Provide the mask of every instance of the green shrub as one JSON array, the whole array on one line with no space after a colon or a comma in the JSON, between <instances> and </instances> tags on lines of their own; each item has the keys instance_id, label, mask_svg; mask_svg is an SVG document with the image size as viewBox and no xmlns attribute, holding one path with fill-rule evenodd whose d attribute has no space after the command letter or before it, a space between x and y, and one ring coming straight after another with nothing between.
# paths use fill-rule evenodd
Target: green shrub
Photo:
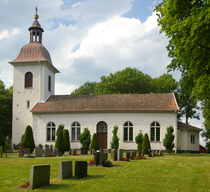
<instances>
[{"instance_id":1,"label":"green shrub","mask_svg":"<svg viewBox=\"0 0 210 192\"><path fill-rule=\"evenodd\" d=\"M167 127L167 134L166 132L165 137L163 141L163 146L167 149L165 150L169 153L171 153L174 147L174 142L173 142L175 137L173 133L174 132L174 128L172 126L168 126L170 127Z\"/></svg>"},{"instance_id":2,"label":"green shrub","mask_svg":"<svg viewBox=\"0 0 210 192\"><path fill-rule=\"evenodd\" d=\"M113 135L111 145L111 149L118 149L119 145L119 138L117 136L118 126L117 125L113 127L113 132L112 130Z\"/></svg>"},{"instance_id":3,"label":"green shrub","mask_svg":"<svg viewBox=\"0 0 210 192\"><path fill-rule=\"evenodd\" d=\"M210 141L206 142L206 144L207 152L210 153Z\"/></svg>"},{"instance_id":4,"label":"green shrub","mask_svg":"<svg viewBox=\"0 0 210 192\"><path fill-rule=\"evenodd\" d=\"M142 149L143 135L144 134L140 133L135 137L135 140L137 144L137 151L140 151L141 153Z\"/></svg>"},{"instance_id":5,"label":"green shrub","mask_svg":"<svg viewBox=\"0 0 210 192\"><path fill-rule=\"evenodd\" d=\"M60 129L57 133L57 148L59 152L62 152L62 155L65 151L65 144L63 135L63 131L61 130Z\"/></svg>"},{"instance_id":6,"label":"green shrub","mask_svg":"<svg viewBox=\"0 0 210 192\"><path fill-rule=\"evenodd\" d=\"M81 143L83 148L85 148L86 152L88 151L90 143L91 143L91 135L89 130L87 129L89 128L84 128L84 132L81 134L80 135L80 143Z\"/></svg>"},{"instance_id":7,"label":"green shrub","mask_svg":"<svg viewBox=\"0 0 210 192\"><path fill-rule=\"evenodd\" d=\"M30 153L32 153L35 147L33 133L32 129L30 125L29 124L26 128L24 136L22 139L22 143L24 143L24 147L26 148L30 148Z\"/></svg>"},{"instance_id":8,"label":"green shrub","mask_svg":"<svg viewBox=\"0 0 210 192\"><path fill-rule=\"evenodd\" d=\"M57 137L58 135L58 131L60 131L61 129L62 133L64 129L64 125L62 124L60 124L57 130L56 135ZM57 143L57 139L56 137L55 145L55 149L58 149Z\"/></svg>"},{"instance_id":9,"label":"green shrub","mask_svg":"<svg viewBox=\"0 0 210 192\"><path fill-rule=\"evenodd\" d=\"M0 126L0 146L2 146L2 150L4 151L4 149L5 143L3 134L2 129Z\"/></svg>"},{"instance_id":10,"label":"green shrub","mask_svg":"<svg viewBox=\"0 0 210 192\"><path fill-rule=\"evenodd\" d=\"M145 133L144 136L142 145L142 149L146 155L147 153L148 155L148 150L150 149L151 151L151 148L149 138L147 133Z\"/></svg>"},{"instance_id":11,"label":"green shrub","mask_svg":"<svg viewBox=\"0 0 210 192\"><path fill-rule=\"evenodd\" d=\"M69 135L69 131L66 129L64 129L63 134L65 145L65 151L69 151L70 150L70 146Z\"/></svg>"},{"instance_id":12,"label":"green shrub","mask_svg":"<svg viewBox=\"0 0 210 192\"><path fill-rule=\"evenodd\" d=\"M100 146L98 138L96 133L94 133L92 139L90 147L90 149L92 149L96 150L100 149Z\"/></svg>"},{"instance_id":13,"label":"green shrub","mask_svg":"<svg viewBox=\"0 0 210 192\"><path fill-rule=\"evenodd\" d=\"M4 147L0 146L0 158L3 157L3 148Z\"/></svg>"}]
</instances>

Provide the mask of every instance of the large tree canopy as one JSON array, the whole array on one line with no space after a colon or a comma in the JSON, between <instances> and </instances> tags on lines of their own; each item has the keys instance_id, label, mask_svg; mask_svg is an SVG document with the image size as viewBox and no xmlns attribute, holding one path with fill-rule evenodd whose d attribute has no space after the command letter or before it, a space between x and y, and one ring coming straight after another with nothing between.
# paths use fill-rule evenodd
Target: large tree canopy
<instances>
[{"instance_id":1,"label":"large tree canopy","mask_svg":"<svg viewBox=\"0 0 210 192\"><path fill-rule=\"evenodd\" d=\"M161 76L157 78L152 79L149 75L145 74L137 69L128 67L127 68L121 71L117 71L116 73L112 74L111 72L109 76L104 76L100 77L101 81L99 83L93 82L92 83L88 81L86 82L81 86L77 89L72 92L71 94L115 94L138 93L148 93L152 92L157 93L165 93L174 92L178 85L176 81L172 76L171 74L164 74Z\"/></svg>"},{"instance_id":2,"label":"large tree canopy","mask_svg":"<svg viewBox=\"0 0 210 192\"><path fill-rule=\"evenodd\" d=\"M4 84L3 81L0 80L0 127L2 127L3 136L5 137L7 136L11 137L12 131L12 94L13 88L11 87L8 89L6 89Z\"/></svg>"},{"instance_id":3,"label":"large tree canopy","mask_svg":"<svg viewBox=\"0 0 210 192\"><path fill-rule=\"evenodd\" d=\"M171 62L168 66L169 71L172 70L180 70L182 74L182 78L185 83L185 85L188 89L193 91L193 95L199 100L203 102L203 115L205 119L204 125L205 123L206 134L210 128L210 122L208 118L210 117L210 109L209 111L210 103L210 43L209 45L210 37L210 0L163 0L156 8L157 13L158 17L158 24L161 28L160 32L164 32L169 39L169 43L167 47L168 52L168 56L172 58Z\"/></svg>"}]
</instances>

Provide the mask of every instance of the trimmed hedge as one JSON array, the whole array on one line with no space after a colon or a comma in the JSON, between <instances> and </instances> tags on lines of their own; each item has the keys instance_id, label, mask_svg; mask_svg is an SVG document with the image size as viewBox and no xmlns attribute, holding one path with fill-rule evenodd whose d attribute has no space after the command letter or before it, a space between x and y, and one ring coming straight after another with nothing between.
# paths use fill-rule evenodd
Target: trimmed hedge
<instances>
[{"instance_id":1,"label":"trimmed hedge","mask_svg":"<svg viewBox=\"0 0 210 192\"><path fill-rule=\"evenodd\" d=\"M143 137L143 135L144 134L140 133L135 137L135 140L137 144L137 151L140 151L141 153L142 149Z\"/></svg>"},{"instance_id":2,"label":"trimmed hedge","mask_svg":"<svg viewBox=\"0 0 210 192\"><path fill-rule=\"evenodd\" d=\"M142 150L143 150L145 154L148 154L148 149L152 150L151 149L149 138L147 133L145 133L143 140L142 146Z\"/></svg>"},{"instance_id":3,"label":"trimmed hedge","mask_svg":"<svg viewBox=\"0 0 210 192\"><path fill-rule=\"evenodd\" d=\"M32 153L35 147L34 139L33 134L33 133L32 129L30 125L29 124L26 128L25 133L22 139L22 143L24 143L24 147L26 148L30 148L30 153Z\"/></svg>"},{"instance_id":4,"label":"trimmed hedge","mask_svg":"<svg viewBox=\"0 0 210 192\"><path fill-rule=\"evenodd\" d=\"M65 151L69 151L70 150L70 146L69 135L69 131L66 129L64 129L63 134L65 145Z\"/></svg>"},{"instance_id":5,"label":"trimmed hedge","mask_svg":"<svg viewBox=\"0 0 210 192\"><path fill-rule=\"evenodd\" d=\"M117 125L113 127L113 132L112 130L113 135L111 145L111 149L118 149L119 145L119 138L117 136L118 126Z\"/></svg>"},{"instance_id":6,"label":"trimmed hedge","mask_svg":"<svg viewBox=\"0 0 210 192\"><path fill-rule=\"evenodd\" d=\"M90 147L90 149L92 149L96 150L100 149L100 146L98 138L96 133L94 133L92 139Z\"/></svg>"},{"instance_id":7,"label":"trimmed hedge","mask_svg":"<svg viewBox=\"0 0 210 192\"><path fill-rule=\"evenodd\" d=\"M87 129L89 128L84 128L84 132L81 134L80 135L80 143L82 144L82 148L85 148L86 149L86 153L89 149L89 146L91 142L91 135L89 130Z\"/></svg>"}]
</instances>

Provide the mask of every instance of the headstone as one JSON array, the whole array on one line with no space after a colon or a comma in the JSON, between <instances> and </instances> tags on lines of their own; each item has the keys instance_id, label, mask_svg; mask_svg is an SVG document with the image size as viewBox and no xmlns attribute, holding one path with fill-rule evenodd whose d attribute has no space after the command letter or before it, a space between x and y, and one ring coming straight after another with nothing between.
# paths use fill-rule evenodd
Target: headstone
<instances>
[{"instance_id":1,"label":"headstone","mask_svg":"<svg viewBox=\"0 0 210 192\"><path fill-rule=\"evenodd\" d=\"M63 153L59 151L57 152L57 156L63 156Z\"/></svg>"},{"instance_id":2,"label":"headstone","mask_svg":"<svg viewBox=\"0 0 210 192\"><path fill-rule=\"evenodd\" d=\"M148 149L148 157L152 157L153 155L152 156L151 151L152 150Z\"/></svg>"},{"instance_id":3,"label":"headstone","mask_svg":"<svg viewBox=\"0 0 210 192\"><path fill-rule=\"evenodd\" d=\"M71 155L71 148L69 151L69 155Z\"/></svg>"},{"instance_id":4,"label":"headstone","mask_svg":"<svg viewBox=\"0 0 210 192\"><path fill-rule=\"evenodd\" d=\"M125 152L125 158L130 158L130 152Z\"/></svg>"},{"instance_id":5,"label":"headstone","mask_svg":"<svg viewBox=\"0 0 210 192\"><path fill-rule=\"evenodd\" d=\"M75 177L76 179L86 177L87 175L87 161L75 161Z\"/></svg>"},{"instance_id":6,"label":"headstone","mask_svg":"<svg viewBox=\"0 0 210 192\"><path fill-rule=\"evenodd\" d=\"M105 161L108 159L108 153L102 153L104 152L100 153L99 165L102 166L104 166Z\"/></svg>"},{"instance_id":7,"label":"headstone","mask_svg":"<svg viewBox=\"0 0 210 192\"><path fill-rule=\"evenodd\" d=\"M130 153L130 158L133 159L136 157L136 151L131 150Z\"/></svg>"},{"instance_id":8,"label":"headstone","mask_svg":"<svg viewBox=\"0 0 210 192\"><path fill-rule=\"evenodd\" d=\"M160 156L164 155L162 154L162 150L160 150L159 153Z\"/></svg>"},{"instance_id":9,"label":"headstone","mask_svg":"<svg viewBox=\"0 0 210 192\"><path fill-rule=\"evenodd\" d=\"M51 154L53 151L53 145L50 145Z\"/></svg>"},{"instance_id":10,"label":"headstone","mask_svg":"<svg viewBox=\"0 0 210 192\"><path fill-rule=\"evenodd\" d=\"M43 153L42 155L42 149L36 148L34 150L34 156L37 157L42 157Z\"/></svg>"},{"instance_id":11,"label":"headstone","mask_svg":"<svg viewBox=\"0 0 210 192\"><path fill-rule=\"evenodd\" d=\"M50 182L50 165L33 165L31 166L30 175L30 185L31 189L35 189L45 185L48 185Z\"/></svg>"},{"instance_id":12,"label":"headstone","mask_svg":"<svg viewBox=\"0 0 210 192\"><path fill-rule=\"evenodd\" d=\"M116 149L112 149L111 152L111 161L116 161L117 159L117 150Z\"/></svg>"},{"instance_id":13,"label":"headstone","mask_svg":"<svg viewBox=\"0 0 210 192\"><path fill-rule=\"evenodd\" d=\"M153 149L152 151L152 155L154 158L155 153Z\"/></svg>"},{"instance_id":14,"label":"headstone","mask_svg":"<svg viewBox=\"0 0 210 192\"><path fill-rule=\"evenodd\" d=\"M59 177L61 180L66 179L72 177L72 161L61 161L63 162L59 162Z\"/></svg>"},{"instance_id":15,"label":"headstone","mask_svg":"<svg viewBox=\"0 0 210 192\"><path fill-rule=\"evenodd\" d=\"M142 154L139 150L138 152L138 158L141 158L142 156Z\"/></svg>"},{"instance_id":16,"label":"headstone","mask_svg":"<svg viewBox=\"0 0 210 192\"><path fill-rule=\"evenodd\" d=\"M77 154L77 150L76 149L72 149L71 154L72 155L76 155Z\"/></svg>"},{"instance_id":17,"label":"headstone","mask_svg":"<svg viewBox=\"0 0 210 192\"><path fill-rule=\"evenodd\" d=\"M26 154L30 155L30 148L20 148L20 152L19 156L22 157Z\"/></svg>"},{"instance_id":18,"label":"headstone","mask_svg":"<svg viewBox=\"0 0 210 192\"><path fill-rule=\"evenodd\" d=\"M42 145L40 143L38 146L38 149L42 149Z\"/></svg>"},{"instance_id":19,"label":"headstone","mask_svg":"<svg viewBox=\"0 0 210 192\"><path fill-rule=\"evenodd\" d=\"M117 161L118 161L122 160L120 159L123 158L123 149L117 149Z\"/></svg>"},{"instance_id":20,"label":"headstone","mask_svg":"<svg viewBox=\"0 0 210 192\"><path fill-rule=\"evenodd\" d=\"M144 157L144 150L142 150L142 157Z\"/></svg>"},{"instance_id":21,"label":"headstone","mask_svg":"<svg viewBox=\"0 0 210 192\"><path fill-rule=\"evenodd\" d=\"M94 164L95 166L99 165L100 153L96 151L95 150L94 157Z\"/></svg>"},{"instance_id":22,"label":"headstone","mask_svg":"<svg viewBox=\"0 0 210 192\"><path fill-rule=\"evenodd\" d=\"M48 146L46 143L44 153L44 157L49 157L47 156L51 155L52 152L51 151L49 148L49 144Z\"/></svg>"},{"instance_id":23,"label":"headstone","mask_svg":"<svg viewBox=\"0 0 210 192\"><path fill-rule=\"evenodd\" d=\"M58 151L59 150L55 149L53 151L53 156L57 156Z\"/></svg>"}]
</instances>

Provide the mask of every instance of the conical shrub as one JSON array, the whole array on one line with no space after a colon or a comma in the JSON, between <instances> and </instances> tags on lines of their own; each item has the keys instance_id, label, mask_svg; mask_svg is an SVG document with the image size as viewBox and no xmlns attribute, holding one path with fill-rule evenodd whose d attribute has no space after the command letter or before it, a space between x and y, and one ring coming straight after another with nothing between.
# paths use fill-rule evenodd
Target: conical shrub
<instances>
[{"instance_id":1,"label":"conical shrub","mask_svg":"<svg viewBox=\"0 0 210 192\"><path fill-rule=\"evenodd\" d=\"M63 135L63 131L61 130L59 130L57 134L57 148L59 152L62 152L62 155L65 151L65 144Z\"/></svg>"},{"instance_id":2,"label":"conical shrub","mask_svg":"<svg viewBox=\"0 0 210 192\"><path fill-rule=\"evenodd\" d=\"M32 129L30 125L29 124L26 128L24 136L22 139L22 143L24 143L24 147L26 148L30 148L30 153L32 153L35 147L34 139L33 134L33 133Z\"/></svg>"},{"instance_id":3,"label":"conical shrub","mask_svg":"<svg viewBox=\"0 0 210 192\"><path fill-rule=\"evenodd\" d=\"M142 146L142 150L143 150L145 154L149 154L148 153L149 148L151 151L151 148L149 138L147 133L145 133L143 140Z\"/></svg>"},{"instance_id":4,"label":"conical shrub","mask_svg":"<svg viewBox=\"0 0 210 192\"><path fill-rule=\"evenodd\" d=\"M69 151L70 150L70 146L69 135L69 131L66 129L64 129L63 134L65 145L65 151Z\"/></svg>"},{"instance_id":5,"label":"conical shrub","mask_svg":"<svg viewBox=\"0 0 210 192\"><path fill-rule=\"evenodd\" d=\"M98 138L96 133L94 133L92 139L90 149L92 149L96 150L100 149L100 146Z\"/></svg>"}]
</instances>

